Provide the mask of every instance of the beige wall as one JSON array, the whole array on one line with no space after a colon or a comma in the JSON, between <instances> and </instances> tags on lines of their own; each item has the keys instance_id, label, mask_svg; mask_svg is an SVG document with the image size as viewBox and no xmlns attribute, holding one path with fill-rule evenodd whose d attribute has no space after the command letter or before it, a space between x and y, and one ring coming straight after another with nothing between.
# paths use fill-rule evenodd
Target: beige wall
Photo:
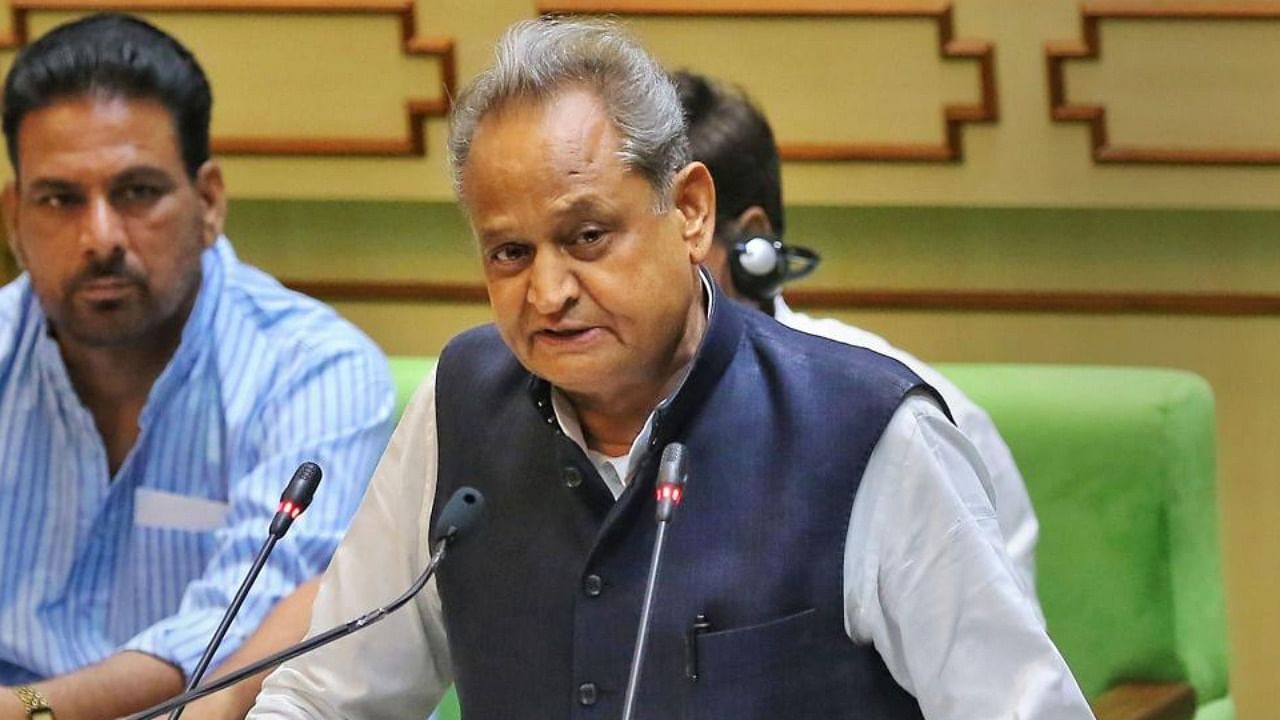
<instances>
[{"instance_id":1,"label":"beige wall","mask_svg":"<svg viewBox=\"0 0 1280 720\"><path fill-rule=\"evenodd\" d=\"M1100 292L1280 292L1280 167L1100 166L1090 158L1087 128L1049 120L1043 43L1080 39L1080 13L1073 0L955 0L957 37L995 40L1000 122L963 129L965 161L953 164L791 163L784 169L788 203L801 212L792 238L818 244L830 261L813 285L833 288L1048 289ZM1220 482L1235 694L1242 719L1269 719L1280 695L1272 680L1280 671L1280 532L1279 404L1280 317L1235 318L954 313L857 312L846 315L929 359L1159 365L1192 369L1209 378L1219 399ZM940 60L932 20L678 20L658 18L631 22L665 62L721 74L746 86L775 119L781 140L817 142L933 142L941 139L943 104L977 100L977 69L969 62ZM188 41L209 68L216 90L215 130L219 135L403 137L406 98L439 98L440 61L403 55L395 16L371 17L161 13L152 16ZM402 205L358 209L336 202L321 209L285 199L449 201L449 182L443 160L444 122L427 121L427 156L389 159L234 157L224 161L233 196L270 201L241 208L232 229L244 254L279 275L457 281L476 279L461 220L429 212L421 228ZM1100 61L1072 64L1066 72L1070 99L1107 104L1114 142L1132 146L1280 148L1280 20L1249 22L1105 22ZM419 34L455 38L460 80L477 71L504 25L536 12L530 0L417 0ZM433 353L453 331L485 318L482 306L344 303L339 306L393 353ZM31 23L37 32L66 16L35 11ZM1104 208L1146 208L1147 213L1103 213Z\"/></svg>"}]
</instances>

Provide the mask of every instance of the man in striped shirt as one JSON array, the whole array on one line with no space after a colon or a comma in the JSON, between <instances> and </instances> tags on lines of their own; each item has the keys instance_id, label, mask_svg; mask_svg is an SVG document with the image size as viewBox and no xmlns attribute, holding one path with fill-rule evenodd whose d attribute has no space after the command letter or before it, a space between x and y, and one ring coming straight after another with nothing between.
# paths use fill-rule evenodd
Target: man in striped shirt
<instances>
[{"instance_id":1,"label":"man in striped shirt","mask_svg":"<svg viewBox=\"0 0 1280 720\"><path fill-rule=\"evenodd\" d=\"M97 15L56 28L20 54L5 83L3 125L15 177L3 195L10 247L26 272L0 291L0 720L57 715L64 720L120 717L180 691L260 546L284 483L300 461L315 460L328 478L311 508L276 549L214 663L236 649L278 599L323 569L356 506L389 433L395 398L385 360L368 339L322 304L288 291L271 278L239 262L221 232L226 204L220 169L209 157L210 90L197 61L175 40L142 21L120 15Z\"/></svg>"}]
</instances>

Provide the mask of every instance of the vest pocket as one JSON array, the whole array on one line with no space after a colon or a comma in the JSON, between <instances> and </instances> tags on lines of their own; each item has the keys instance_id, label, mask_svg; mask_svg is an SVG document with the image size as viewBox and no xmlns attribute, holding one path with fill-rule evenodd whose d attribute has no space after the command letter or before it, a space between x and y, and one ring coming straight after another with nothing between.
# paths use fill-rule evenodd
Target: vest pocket
<instances>
[{"instance_id":1,"label":"vest pocket","mask_svg":"<svg viewBox=\"0 0 1280 720\"><path fill-rule=\"evenodd\" d=\"M823 658L815 639L819 624L816 610L811 608L763 623L702 634L697 639L699 678L691 683L695 717L701 720L785 718L792 720L805 717L801 709L812 705L814 686L822 672Z\"/></svg>"}]
</instances>

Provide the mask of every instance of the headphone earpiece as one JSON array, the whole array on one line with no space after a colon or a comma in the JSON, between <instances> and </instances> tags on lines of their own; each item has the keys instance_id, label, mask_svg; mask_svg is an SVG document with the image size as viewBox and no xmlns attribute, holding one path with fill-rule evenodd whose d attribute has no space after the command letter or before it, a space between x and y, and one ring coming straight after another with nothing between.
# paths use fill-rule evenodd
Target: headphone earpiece
<instances>
[{"instance_id":1,"label":"headphone earpiece","mask_svg":"<svg viewBox=\"0 0 1280 720\"><path fill-rule=\"evenodd\" d=\"M728 257L730 273L735 288L743 295L755 301L763 303L772 301L780 292L786 282L808 275L816 268L821 259L816 253L805 248L787 246L777 237L757 233L745 234L730 246Z\"/></svg>"}]
</instances>

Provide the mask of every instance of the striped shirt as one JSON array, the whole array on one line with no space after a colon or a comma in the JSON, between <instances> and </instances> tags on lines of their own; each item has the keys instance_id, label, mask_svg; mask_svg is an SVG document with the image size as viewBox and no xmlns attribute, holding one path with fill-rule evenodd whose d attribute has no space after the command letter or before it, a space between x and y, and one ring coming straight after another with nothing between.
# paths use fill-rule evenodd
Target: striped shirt
<instances>
[{"instance_id":1,"label":"striped shirt","mask_svg":"<svg viewBox=\"0 0 1280 720\"><path fill-rule=\"evenodd\" d=\"M222 645L215 664L237 648L280 597L323 570L357 506L389 434L395 395L386 361L370 340L323 304L287 290L270 277L238 261L227 239L222 238L202 256L203 282L177 350L154 384L139 418L140 437L116 473L110 475L105 446L91 416L74 391L43 312L25 275L0 290L0 685L30 682L72 671L124 649L145 652L177 665L189 676L262 543L284 486L299 463L312 459L324 469L324 480L312 506L277 546Z\"/></svg>"}]
</instances>

